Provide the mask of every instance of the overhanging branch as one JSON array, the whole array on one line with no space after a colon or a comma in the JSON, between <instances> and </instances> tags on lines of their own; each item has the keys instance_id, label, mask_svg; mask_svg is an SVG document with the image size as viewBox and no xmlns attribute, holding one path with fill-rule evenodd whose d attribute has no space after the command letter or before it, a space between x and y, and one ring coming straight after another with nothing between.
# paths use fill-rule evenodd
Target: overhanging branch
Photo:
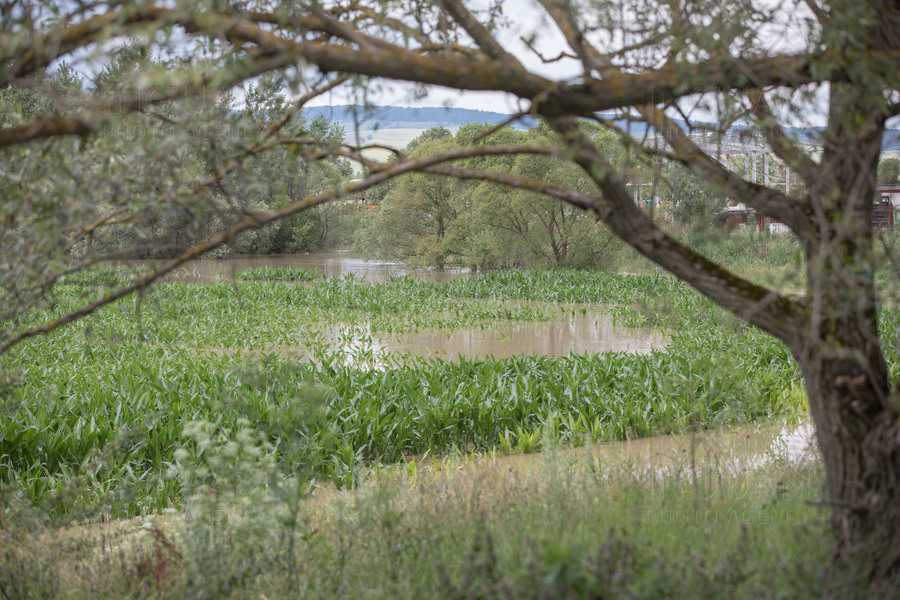
<instances>
[{"instance_id":1,"label":"overhanging branch","mask_svg":"<svg viewBox=\"0 0 900 600\"><path fill-rule=\"evenodd\" d=\"M804 322L802 306L776 292L756 285L735 275L712 261L679 243L657 227L648 217L637 208L615 169L607 163L572 118L554 118L547 121L567 142L567 147L573 151L572 159L583 168L599 187L602 193L595 211L615 234L642 254L678 277L731 312L766 331L795 348L802 342L803 332L798 324Z\"/></svg>"},{"instance_id":2,"label":"overhanging branch","mask_svg":"<svg viewBox=\"0 0 900 600\"><path fill-rule=\"evenodd\" d=\"M235 236L245 231L256 229L331 201L363 190L403 174L416 171L425 171L444 162L491 154L501 154L515 148L517 153L532 151L541 154L547 154L556 150L535 146L486 146L452 151L417 159L410 159L394 164L384 164L381 169L362 179L339 186L331 190L286 205L278 209L253 214L205 242L194 246L128 285L63 316L17 333L0 345L0 356L26 339L47 333L78 320L105 306L152 284L182 264L233 240ZM270 143L284 143L279 140ZM217 172L215 180L221 176Z\"/></svg>"},{"instance_id":3,"label":"overhanging branch","mask_svg":"<svg viewBox=\"0 0 900 600\"><path fill-rule=\"evenodd\" d=\"M802 177L807 184L815 178L817 166L815 162L799 148L785 134L783 129L777 120L766 98L764 90L752 89L746 92L751 103L753 113L757 119L762 133L774 153Z\"/></svg>"},{"instance_id":4,"label":"overhanging branch","mask_svg":"<svg viewBox=\"0 0 900 600\"><path fill-rule=\"evenodd\" d=\"M815 237L815 231L811 222L812 210L807 200L791 198L774 189L747 181L723 167L720 163L709 156L675 123L660 108L653 106L645 106L638 109L650 125L660 133L673 150L671 156L680 162L701 178L716 185L732 198L775 218L784 223L805 242Z\"/></svg>"}]
</instances>

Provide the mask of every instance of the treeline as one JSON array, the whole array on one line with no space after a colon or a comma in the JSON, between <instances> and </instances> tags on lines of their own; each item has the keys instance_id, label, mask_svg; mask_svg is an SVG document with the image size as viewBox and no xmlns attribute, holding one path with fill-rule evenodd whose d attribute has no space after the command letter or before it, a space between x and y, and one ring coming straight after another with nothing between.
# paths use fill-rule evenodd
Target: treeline
<instances>
[{"instance_id":1,"label":"treeline","mask_svg":"<svg viewBox=\"0 0 900 600\"><path fill-rule=\"evenodd\" d=\"M272 74L261 77L239 101L230 92L154 103L142 112L127 116L86 114L84 118L104 125L83 138L68 138L46 146L46 152L60 153L64 168L47 173L30 154L5 153L4 177L20 172L39 173L46 190L7 185L6 210L15 216L10 235L41 238L35 228L57 229L52 235L70 237L69 255L87 260L93 257L130 258L168 257L179 253L242 220L336 186L352 177L352 166L345 158L306 158L343 143L344 129L322 117L307 119L286 100L283 76ZM134 43L120 50L95 76L86 79L66 63L34 80L0 90L0 127L8 128L98 99L108 99L111 105L154 92L155 74L169 68L168 63L156 59L143 47ZM325 206L236 236L231 242L216 249L215 255L310 252L345 243L339 206ZM48 205L46 214L29 214L26 207ZM44 195L27 201L26 193Z\"/></svg>"},{"instance_id":2,"label":"treeline","mask_svg":"<svg viewBox=\"0 0 900 600\"><path fill-rule=\"evenodd\" d=\"M410 174L371 190L368 198L381 206L370 212L356 236L356 249L387 258L398 259L422 266L463 266L478 270L561 267L618 269L635 262L635 255L602 224L593 215L530 190L512 188L487 181L461 180L425 174ZM593 141L621 173L639 206L666 227L699 221L711 222L714 213L725 205L723 198L711 192L696 178L677 165L632 157L617 135L602 127L584 124ZM410 143L405 151L412 158L478 145L505 144L528 144L545 147L560 147L554 133L543 125L524 131L484 124L471 124L461 127L455 135L442 127L431 128ZM454 163L460 166L508 174L526 180L538 180L592 194L600 193L591 180L572 162L546 155L525 154L514 156L483 156Z\"/></svg>"},{"instance_id":3,"label":"treeline","mask_svg":"<svg viewBox=\"0 0 900 600\"><path fill-rule=\"evenodd\" d=\"M515 189L489 182L467 181L416 173L393 180L371 191L368 197L380 203L378 210L372 211L357 235L356 249L372 251L381 257L399 259L423 266L464 266L484 270L535 266L586 266L596 263L603 247L609 244L610 233L588 214L534 192ZM411 158L477 145L494 144L533 144L546 146L554 143L553 134L543 126L524 131L504 128L494 132L491 124L471 124L461 127L455 135L441 126L427 130L407 146L406 151ZM594 193L593 184L576 168L560 160L542 156L521 155L517 156L484 156L454 163L460 166L501 172L527 179L538 179ZM598 129L592 132L598 144L610 144L609 152L615 152L614 142Z\"/></svg>"},{"instance_id":4,"label":"treeline","mask_svg":"<svg viewBox=\"0 0 900 600\"><path fill-rule=\"evenodd\" d=\"M367 212L354 237L354 249L380 258L402 260L417 266L458 266L478 270L566 267L633 271L653 268L590 214L536 192L503 186L488 181L464 180L418 173L400 177L369 191L368 200L375 208ZM795 279L802 252L792 236L755 231L752 213L743 229L727 223L729 199L678 164L631 152L621 138L602 127L586 122L582 125L622 178L640 208L652 216L660 227L679 241L728 267L767 284ZM427 130L407 145L405 153L412 158L480 145L527 144L544 147L561 147L552 131L541 125L525 131L485 123L464 125L454 134L441 126ZM456 166L501 173L527 180L541 181L591 194L600 193L589 178L569 161L547 155L525 154L514 156L484 156L456 162ZM888 158L879 163L879 183L896 183L900 177L900 159ZM789 193L796 198L806 193L802 180L794 176ZM774 160L768 164L770 177L778 178L780 166ZM743 174L747 166L737 158L736 168Z\"/></svg>"}]
</instances>

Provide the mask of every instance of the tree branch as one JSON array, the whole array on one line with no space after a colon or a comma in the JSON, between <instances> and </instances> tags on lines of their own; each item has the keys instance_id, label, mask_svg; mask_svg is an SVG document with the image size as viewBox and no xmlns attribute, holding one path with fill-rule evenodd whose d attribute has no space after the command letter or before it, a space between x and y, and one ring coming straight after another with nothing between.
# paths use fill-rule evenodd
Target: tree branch
<instances>
[{"instance_id":1,"label":"tree branch","mask_svg":"<svg viewBox=\"0 0 900 600\"><path fill-rule=\"evenodd\" d=\"M55 60L76 50L100 42L105 31L115 29L116 35L122 35L132 28L151 22L161 26L172 18L176 13L170 9L156 7L148 3L130 4L119 10L113 10L88 18L83 21L55 27L43 35L35 39L25 39L20 43L8 44L0 53L0 64L8 65L6 69L0 71L0 87L8 84L17 77L25 77L49 65Z\"/></svg>"},{"instance_id":2,"label":"tree branch","mask_svg":"<svg viewBox=\"0 0 900 600\"><path fill-rule=\"evenodd\" d=\"M89 135L94 129L92 125L88 124L83 118L71 116L54 115L42 118L25 125L0 130L0 148L22 144L32 140L71 135L76 135L82 137Z\"/></svg>"},{"instance_id":3,"label":"tree branch","mask_svg":"<svg viewBox=\"0 0 900 600\"><path fill-rule=\"evenodd\" d=\"M594 211L598 208L597 197L540 180L523 177L501 172L483 170L440 164L422 170L435 175L442 175L458 179L483 181L542 194L586 210Z\"/></svg>"},{"instance_id":4,"label":"tree branch","mask_svg":"<svg viewBox=\"0 0 900 600\"><path fill-rule=\"evenodd\" d=\"M606 74L611 66L611 62L586 40L572 13L574 7L571 3L554 0L539 0L541 4L554 21L570 47L578 56L584 65L586 74L595 71L602 76Z\"/></svg>"},{"instance_id":5,"label":"tree branch","mask_svg":"<svg viewBox=\"0 0 900 600\"><path fill-rule=\"evenodd\" d=\"M671 64L637 73L624 73L617 69L604 73L602 80L592 79L577 84L560 84L521 69L509 69L509 61L483 56L460 61L457 56L438 53L428 55L392 44L381 42L361 48L312 40L296 41L262 28L260 24L285 23L283 16L254 13L251 18L238 14L188 13L142 4L138 7L109 12L46 35L27 51L18 46L0 56L14 65L0 77L0 84L7 84L12 77L31 73L74 50L94 42L104 29L113 25L181 25L189 34L227 39L239 47L247 43L256 44L272 62L266 70L292 66L301 59L316 65L322 70L447 86L455 89L504 91L529 100L540 98L541 112L549 116L582 115L618 107L659 102L694 94L725 89L759 88L786 85L796 86L840 77L840 61L830 61L831 68L813 68L824 57L813 54L780 55L750 59L728 56L713 57L700 64ZM328 27L321 18L316 24L309 20L307 25L319 27L328 35Z\"/></svg>"},{"instance_id":6,"label":"tree branch","mask_svg":"<svg viewBox=\"0 0 900 600\"><path fill-rule=\"evenodd\" d=\"M602 196L597 199L594 210L613 232L639 252L678 277L731 312L782 340L789 346L795 348L802 343L803 331L798 323L804 323L802 307L774 291L756 285L735 275L703 256L680 244L661 230L636 207L617 171L607 163L572 118L554 118L548 120L549 125L564 138L573 153L572 159L581 166L600 188Z\"/></svg>"},{"instance_id":7,"label":"tree branch","mask_svg":"<svg viewBox=\"0 0 900 600\"><path fill-rule=\"evenodd\" d=\"M817 169L816 163L789 139L775 117L767 100L764 91L757 89L752 89L746 92L751 103L753 113L757 118L760 129L767 142L774 152L802 177L807 184L815 178Z\"/></svg>"},{"instance_id":8,"label":"tree branch","mask_svg":"<svg viewBox=\"0 0 900 600\"><path fill-rule=\"evenodd\" d=\"M459 0L439 0L440 4L469 35L480 49L490 58L507 62L515 68L521 68L521 64L500 45L491 34Z\"/></svg>"},{"instance_id":9,"label":"tree branch","mask_svg":"<svg viewBox=\"0 0 900 600\"><path fill-rule=\"evenodd\" d=\"M769 215L788 225L802 240L807 241L815 237L815 229L811 221L812 210L808 201L790 198L775 190L759 184L748 182L725 168L709 156L675 123L658 107L649 106L638 109L652 127L659 132L673 149L673 157L703 179L716 185L728 195L759 211Z\"/></svg>"},{"instance_id":10,"label":"tree branch","mask_svg":"<svg viewBox=\"0 0 900 600\"><path fill-rule=\"evenodd\" d=\"M813 54L779 55L753 59L743 59L729 56L713 57L701 64L671 64L637 73L610 72L601 80L591 79L583 83L561 84L520 69L510 69L507 62L487 57L470 56L467 61L460 61L457 56L437 53L425 56L419 52L392 45L359 50L345 46L315 41L296 42L262 29L250 20L238 18L220 18L217 27L211 27L215 17L205 14L203 20L193 16L177 19L191 34L203 34L214 30L234 43L252 43L274 55L285 54L295 59L302 58L323 70L445 86L457 89L503 91L528 99L540 98L541 113L549 116L582 115L618 107L645 104L721 89L799 85L833 78L835 73L812 67L822 58Z\"/></svg>"}]
</instances>

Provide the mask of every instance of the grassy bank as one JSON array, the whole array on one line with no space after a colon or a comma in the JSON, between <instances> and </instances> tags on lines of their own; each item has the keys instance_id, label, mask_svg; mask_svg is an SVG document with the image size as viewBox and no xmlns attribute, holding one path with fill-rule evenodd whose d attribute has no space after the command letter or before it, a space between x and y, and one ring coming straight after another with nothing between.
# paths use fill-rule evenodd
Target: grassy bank
<instances>
[{"instance_id":1,"label":"grassy bank","mask_svg":"<svg viewBox=\"0 0 900 600\"><path fill-rule=\"evenodd\" d=\"M816 462L790 463L769 454L764 465L746 471L722 469L729 459L699 445L694 454L674 450L664 470L595 455L586 450L546 452L523 467L501 458L468 464L421 462L381 472L353 491L321 490L309 496L303 483L291 480L269 488L227 486L223 482L235 480L233 470L206 460L183 465L192 490L180 516L117 523L100 528L36 534L21 528L14 530L14 543L1 552L0 581L14 592L28 589L33 597L106 598L118 597L149 598L544 598L872 598L860 577L834 567L827 549L833 546L820 500L821 474ZM241 462L242 481L267 478L266 470L275 465L246 455ZM218 469L213 487L206 468ZM23 514L14 514L13 523L25 523Z\"/></svg>"}]
</instances>

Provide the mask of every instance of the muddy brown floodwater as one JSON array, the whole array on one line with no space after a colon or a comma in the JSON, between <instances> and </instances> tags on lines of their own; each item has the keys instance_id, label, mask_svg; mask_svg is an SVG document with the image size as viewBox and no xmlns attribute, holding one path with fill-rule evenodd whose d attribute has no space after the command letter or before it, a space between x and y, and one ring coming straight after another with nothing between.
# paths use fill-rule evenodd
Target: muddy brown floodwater
<instances>
[{"instance_id":1,"label":"muddy brown floodwater","mask_svg":"<svg viewBox=\"0 0 900 600\"><path fill-rule=\"evenodd\" d=\"M334 349L344 354L352 361L354 356L375 355L386 352L398 353L405 352L418 356L452 359L462 356L467 359L504 358L521 355L564 356L572 352L578 353L611 351L644 354L664 349L669 338L659 330L617 327L609 315L587 314L565 314L548 322L520 322L492 325L486 328L470 328L451 330L428 329L406 334L382 334L371 330L368 325L358 326L335 325L327 331L325 337Z\"/></svg>"},{"instance_id":2,"label":"muddy brown floodwater","mask_svg":"<svg viewBox=\"0 0 900 600\"><path fill-rule=\"evenodd\" d=\"M428 500L431 495L452 495L457 498L497 499L522 486L539 489L543 485L553 485L561 477L570 481L603 478L618 479L625 483L639 481L645 484L671 477L684 477L683 481L705 482L722 474L740 477L748 476L769 465L783 462L798 465L818 460L812 424L802 423L745 428L734 431L706 431L691 435L665 435L626 441L595 444L580 448L566 447L530 454L449 457L440 459L420 455L409 458L407 464L389 468L382 473L403 483L411 479L415 480L414 494ZM325 504L330 500L351 498L357 491L337 491L331 483L320 483L314 495L314 503Z\"/></svg>"},{"instance_id":3,"label":"muddy brown floodwater","mask_svg":"<svg viewBox=\"0 0 900 600\"><path fill-rule=\"evenodd\" d=\"M342 276L353 273L357 280L369 283L382 283L397 275L408 275L419 279L438 282L469 275L468 270L458 269L437 270L429 269L413 269L401 262L386 262L366 259L364 255L346 252L309 254L243 256L235 258L212 260L190 260L167 276L166 281L179 281L189 283L201 283L232 279L241 271L266 267L286 267L311 269L328 276ZM138 266L154 266L154 261L140 260L136 261L122 261L118 264Z\"/></svg>"},{"instance_id":4,"label":"muddy brown floodwater","mask_svg":"<svg viewBox=\"0 0 900 600\"><path fill-rule=\"evenodd\" d=\"M521 355L563 356L571 352L578 353L612 351L644 354L665 348L669 336L658 330L617 327L608 315L601 315L599 307L590 307L587 314L566 313L548 322L493 323L484 328L475 327L451 331L434 329L405 334L387 334L371 330L368 324L331 326L322 331L331 350L343 354L345 364L380 366L379 354L407 352L416 356L456 359L461 356L467 359L504 358ZM334 252L302 255L281 255L247 256L217 260L192 260L171 274L166 280L193 283L232 279L243 270L267 267L287 267L313 269L326 276L343 276L351 274L359 281L370 283L382 283L397 275L406 275L429 281L444 281L472 275L466 270L442 270L412 269L403 263L367 260L363 255L346 252ZM264 348L265 352L275 352L308 360L308 349L301 346L280 345ZM241 350L235 348L208 348L203 351L219 354L231 354ZM123 264L152 266L152 261L128 261Z\"/></svg>"},{"instance_id":5,"label":"muddy brown floodwater","mask_svg":"<svg viewBox=\"0 0 900 600\"><path fill-rule=\"evenodd\" d=\"M565 356L572 353L624 352L642 354L664 350L669 341L668 335L660 330L616 326L608 314L565 314L546 322L520 322L490 325L484 328L472 327L452 330L426 329L404 334L377 332L367 323L358 325L336 324L321 330L327 354L339 356L342 364L364 368L385 368L387 355L407 353L414 356L455 361L461 357L467 360L500 359L516 356ZM314 362L317 356L311 348L301 345L280 344L254 349L208 346L198 349L205 354L232 355L240 353L251 355L275 353L304 362Z\"/></svg>"},{"instance_id":6,"label":"muddy brown floodwater","mask_svg":"<svg viewBox=\"0 0 900 600\"><path fill-rule=\"evenodd\" d=\"M353 508L360 498L387 491L395 504L404 510L440 513L445 507L467 511L475 517L482 516L486 506L522 501L525 496L532 499L550 488L586 484L595 487L598 477L624 486L641 482L649 497L660 490L655 482L681 472L674 482L697 483L697 487L680 490L704 498L710 498L717 472L738 476L748 487L741 486L742 497L761 491L769 497L773 487L764 479L754 482L753 473L776 460L798 464L818 458L813 443L814 430L810 424L753 427L732 432L711 431L690 435L668 435L629 441L598 444L580 448L561 448L546 452L522 455L467 456L436 459L426 456L409 457L409 464L376 470L360 488L339 491L329 482L320 482L304 505L305 516L318 528L327 527ZM176 539L190 522L185 511L168 509L160 515L114 520L35 533L32 544L79 550L66 553L57 566L62 577L79 577L82 561L105 556L145 556L147 549L154 548L154 531ZM246 506L217 505L231 518L240 519Z\"/></svg>"}]
</instances>

